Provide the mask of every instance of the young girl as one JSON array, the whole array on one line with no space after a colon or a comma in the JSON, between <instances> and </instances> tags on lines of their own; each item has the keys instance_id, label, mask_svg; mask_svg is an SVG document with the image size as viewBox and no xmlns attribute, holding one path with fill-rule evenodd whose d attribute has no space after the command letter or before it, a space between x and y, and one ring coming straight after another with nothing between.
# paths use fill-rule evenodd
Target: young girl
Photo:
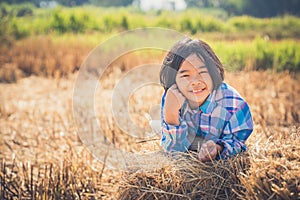
<instances>
[{"instance_id":1,"label":"young girl","mask_svg":"<svg viewBox=\"0 0 300 200\"><path fill-rule=\"evenodd\" d=\"M208 44L200 40L195 40L188 38L184 38L173 46L165 58L160 73L160 81L165 90L162 99L161 115L162 117L162 131L161 146L168 155L174 152L184 152L190 150L194 150L198 151L198 157L203 162L215 159L225 159L246 150L245 142L253 130L253 123L251 114L248 105L236 90L224 82L224 69L220 61Z\"/></svg>"}]
</instances>

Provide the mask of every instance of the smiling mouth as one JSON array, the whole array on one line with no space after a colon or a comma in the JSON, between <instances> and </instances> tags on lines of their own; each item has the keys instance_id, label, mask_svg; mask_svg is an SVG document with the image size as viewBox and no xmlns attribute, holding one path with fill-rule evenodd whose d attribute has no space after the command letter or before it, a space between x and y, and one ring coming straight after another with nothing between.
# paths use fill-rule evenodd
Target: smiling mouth
<instances>
[{"instance_id":1,"label":"smiling mouth","mask_svg":"<svg viewBox=\"0 0 300 200\"><path fill-rule=\"evenodd\" d=\"M194 89L191 91L195 94L200 94L201 93L206 89L204 88L200 89Z\"/></svg>"}]
</instances>

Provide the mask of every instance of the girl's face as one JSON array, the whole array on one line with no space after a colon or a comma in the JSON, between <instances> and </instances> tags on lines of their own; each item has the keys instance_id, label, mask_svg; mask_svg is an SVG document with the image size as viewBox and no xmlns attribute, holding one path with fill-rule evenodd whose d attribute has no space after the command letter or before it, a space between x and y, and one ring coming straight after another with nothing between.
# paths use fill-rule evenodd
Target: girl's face
<instances>
[{"instance_id":1,"label":"girl's face","mask_svg":"<svg viewBox=\"0 0 300 200\"><path fill-rule=\"evenodd\" d=\"M213 88L213 83L207 68L202 60L195 54L191 54L193 55L188 56L186 60L182 64L177 73L176 78L176 83L181 93L185 96L189 103L190 107L197 108L202 105L210 94Z\"/></svg>"}]
</instances>

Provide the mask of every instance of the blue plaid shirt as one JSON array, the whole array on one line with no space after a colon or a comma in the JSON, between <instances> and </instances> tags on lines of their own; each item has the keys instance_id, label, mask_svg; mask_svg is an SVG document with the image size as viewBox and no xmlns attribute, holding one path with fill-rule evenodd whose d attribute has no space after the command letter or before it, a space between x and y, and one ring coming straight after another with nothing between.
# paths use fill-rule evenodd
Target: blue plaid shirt
<instances>
[{"instance_id":1,"label":"blue plaid shirt","mask_svg":"<svg viewBox=\"0 0 300 200\"><path fill-rule=\"evenodd\" d=\"M223 150L217 158L225 159L246 150L245 142L252 132L253 130L253 123L252 118L248 104L246 102L235 89L223 82L218 89L213 91L202 105L198 109L194 110L191 109L186 101L179 112L179 117L180 125L176 126L167 124L164 119L164 112L163 114L166 92L163 94L161 111L162 121L162 131L161 146L167 154L171 154L173 152L184 152L188 150L195 136L200 136L205 140L212 140L223 147Z\"/></svg>"}]
</instances>

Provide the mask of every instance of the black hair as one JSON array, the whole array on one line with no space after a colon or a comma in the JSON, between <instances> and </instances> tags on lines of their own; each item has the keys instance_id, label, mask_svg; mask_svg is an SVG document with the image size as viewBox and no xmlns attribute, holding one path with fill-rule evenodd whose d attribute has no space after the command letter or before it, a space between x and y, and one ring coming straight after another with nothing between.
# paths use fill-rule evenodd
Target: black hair
<instances>
[{"instance_id":1,"label":"black hair","mask_svg":"<svg viewBox=\"0 0 300 200\"><path fill-rule=\"evenodd\" d=\"M186 37L175 44L168 53L165 58L162 65L160 73L160 81L165 90L167 90L175 83L176 75L181 65L187 57L193 54L197 55L201 59L202 59L205 64L212 79L213 85L213 89L216 90L220 85L224 79L224 68L219 59L209 45L203 41L199 40L193 39Z\"/></svg>"}]
</instances>

